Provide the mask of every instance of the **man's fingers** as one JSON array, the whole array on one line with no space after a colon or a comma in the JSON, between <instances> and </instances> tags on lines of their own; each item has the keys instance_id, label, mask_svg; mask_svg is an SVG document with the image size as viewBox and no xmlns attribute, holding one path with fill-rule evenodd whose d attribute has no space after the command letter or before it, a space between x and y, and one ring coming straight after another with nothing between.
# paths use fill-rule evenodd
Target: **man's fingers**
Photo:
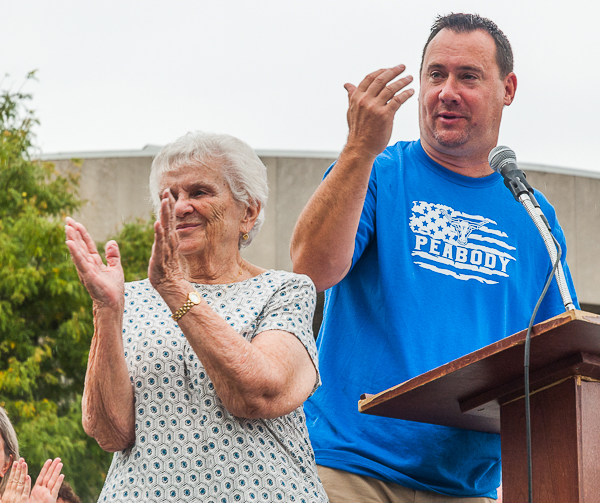
<instances>
[{"instance_id":1,"label":"man's fingers","mask_svg":"<svg viewBox=\"0 0 600 503\"><path fill-rule=\"evenodd\" d=\"M372 81L369 85L365 92L368 96L377 97L386 86L402 73L403 73L405 69L405 65L399 65L394 67L386 69L377 75Z\"/></svg>"},{"instance_id":2,"label":"man's fingers","mask_svg":"<svg viewBox=\"0 0 600 503\"><path fill-rule=\"evenodd\" d=\"M399 91L408 85L413 81L413 76L407 76L392 82L386 85L379 94L378 97L381 103L384 104L388 103Z\"/></svg>"},{"instance_id":3,"label":"man's fingers","mask_svg":"<svg viewBox=\"0 0 600 503\"><path fill-rule=\"evenodd\" d=\"M354 85L350 83L346 83L344 86L348 94L348 100L350 101L352 97L352 96L357 89L358 88Z\"/></svg>"},{"instance_id":4,"label":"man's fingers","mask_svg":"<svg viewBox=\"0 0 600 503\"><path fill-rule=\"evenodd\" d=\"M363 93L367 91L367 90L375 79L381 74L387 70L385 69L379 69L369 74L362 80L357 89L359 92Z\"/></svg>"},{"instance_id":5,"label":"man's fingers","mask_svg":"<svg viewBox=\"0 0 600 503\"><path fill-rule=\"evenodd\" d=\"M390 101L389 105L391 110L395 113L400 107L403 104L415 93L414 89L408 89L399 94L395 95Z\"/></svg>"}]
</instances>

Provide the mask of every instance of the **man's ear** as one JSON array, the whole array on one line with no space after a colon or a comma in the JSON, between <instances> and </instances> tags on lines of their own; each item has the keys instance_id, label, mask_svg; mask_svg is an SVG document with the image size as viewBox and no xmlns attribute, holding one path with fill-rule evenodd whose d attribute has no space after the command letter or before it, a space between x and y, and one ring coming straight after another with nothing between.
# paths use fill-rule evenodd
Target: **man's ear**
<instances>
[{"instance_id":1,"label":"man's ear","mask_svg":"<svg viewBox=\"0 0 600 503\"><path fill-rule=\"evenodd\" d=\"M511 71L503 80L505 93L504 98L504 105L509 106L513 101L515 96L517 85L517 78L515 74Z\"/></svg>"}]
</instances>

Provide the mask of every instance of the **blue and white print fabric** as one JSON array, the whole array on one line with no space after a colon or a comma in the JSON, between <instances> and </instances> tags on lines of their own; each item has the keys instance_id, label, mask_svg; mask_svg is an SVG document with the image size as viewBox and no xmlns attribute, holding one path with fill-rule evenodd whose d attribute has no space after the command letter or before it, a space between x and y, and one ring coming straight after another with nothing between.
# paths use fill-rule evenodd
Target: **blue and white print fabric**
<instances>
[{"instance_id":1,"label":"blue and white print fabric","mask_svg":"<svg viewBox=\"0 0 600 503\"><path fill-rule=\"evenodd\" d=\"M285 501L301 503L326 503L327 498L318 477L302 406L286 416L268 420L239 418L229 413L222 404L206 371L171 315L169 308L149 282L126 283L123 337L126 360L135 394L136 442L131 448L115 454L99 501L196 501L219 503L260 501ZM302 342L318 369L317 353L312 331L312 322L316 296L314 286L309 278L282 271L269 271L248 280L228 285L193 285L206 302L245 339L250 340L262 331L283 330L293 334ZM321 381L317 378L315 390Z\"/></svg>"}]
</instances>

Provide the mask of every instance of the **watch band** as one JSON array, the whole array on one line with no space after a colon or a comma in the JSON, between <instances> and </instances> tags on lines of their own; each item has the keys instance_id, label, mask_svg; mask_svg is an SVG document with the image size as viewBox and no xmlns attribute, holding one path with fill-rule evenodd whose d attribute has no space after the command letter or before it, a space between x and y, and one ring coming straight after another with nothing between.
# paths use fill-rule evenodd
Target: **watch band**
<instances>
[{"instance_id":1,"label":"watch band","mask_svg":"<svg viewBox=\"0 0 600 503\"><path fill-rule=\"evenodd\" d=\"M182 317L195 305L199 304L201 299L197 291L193 291L188 294L188 299L183 306L176 311L172 316L173 321L177 322Z\"/></svg>"}]
</instances>

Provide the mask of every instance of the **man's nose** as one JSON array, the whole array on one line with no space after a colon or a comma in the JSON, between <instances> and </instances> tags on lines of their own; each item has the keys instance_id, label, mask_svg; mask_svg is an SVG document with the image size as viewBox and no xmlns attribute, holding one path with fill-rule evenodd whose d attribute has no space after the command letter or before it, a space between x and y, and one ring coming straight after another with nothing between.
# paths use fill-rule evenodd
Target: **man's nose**
<instances>
[{"instance_id":1,"label":"man's nose","mask_svg":"<svg viewBox=\"0 0 600 503\"><path fill-rule=\"evenodd\" d=\"M457 103L461 100L457 80L450 75L445 81L439 94L439 99L444 102L453 102Z\"/></svg>"}]
</instances>

